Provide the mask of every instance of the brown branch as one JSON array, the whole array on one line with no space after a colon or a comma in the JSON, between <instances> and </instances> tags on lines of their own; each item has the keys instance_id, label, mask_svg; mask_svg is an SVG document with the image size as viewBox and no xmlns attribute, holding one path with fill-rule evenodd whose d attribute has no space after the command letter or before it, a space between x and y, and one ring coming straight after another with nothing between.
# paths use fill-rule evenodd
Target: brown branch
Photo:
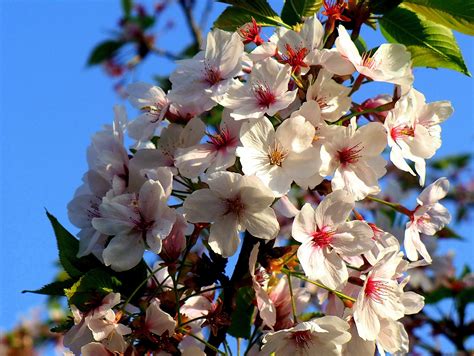
<instances>
[{"instance_id":1,"label":"brown branch","mask_svg":"<svg viewBox=\"0 0 474 356\"><path fill-rule=\"evenodd\" d=\"M245 235L240 253L232 276L228 285L224 287L223 296L223 310L227 315L231 316L235 308L235 301L238 290L244 286L242 282L244 278L249 272L249 257L253 248L260 240L256 238L246 231ZM212 334L209 336L208 343L212 345L217 349L225 339L229 326L223 326L218 331L216 335ZM205 350L206 355L216 355L217 352L208 347Z\"/></svg>"},{"instance_id":2,"label":"brown branch","mask_svg":"<svg viewBox=\"0 0 474 356\"><path fill-rule=\"evenodd\" d=\"M202 43L202 34L201 30L194 17L192 13L192 8L188 2L187 0L179 0L179 3L185 15L188 25L189 29L190 29L194 39L195 44L197 48L200 48Z\"/></svg>"}]
</instances>

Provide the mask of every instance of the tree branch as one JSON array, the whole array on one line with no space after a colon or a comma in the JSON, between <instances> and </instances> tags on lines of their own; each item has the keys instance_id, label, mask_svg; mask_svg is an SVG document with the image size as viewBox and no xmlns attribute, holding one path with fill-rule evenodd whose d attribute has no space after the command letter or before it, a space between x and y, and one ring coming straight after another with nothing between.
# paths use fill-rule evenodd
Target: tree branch
<instances>
[{"instance_id":1,"label":"tree branch","mask_svg":"<svg viewBox=\"0 0 474 356\"><path fill-rule=\"evenodd\" d=\"M184 13L189 27L192 33L196 47L200 49L202 42L202 35L201 30L194 17L192 13L192 8L189 3L185 0L179 0L179 3Z\"/></svg>"}]
</instances>

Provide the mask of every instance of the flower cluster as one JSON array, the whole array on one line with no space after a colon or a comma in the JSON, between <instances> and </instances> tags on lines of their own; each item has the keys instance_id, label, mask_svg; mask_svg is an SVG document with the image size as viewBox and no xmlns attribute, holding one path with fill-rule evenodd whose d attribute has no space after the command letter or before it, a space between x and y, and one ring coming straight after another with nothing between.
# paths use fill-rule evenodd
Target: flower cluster
<instances>
[{"instance_id":1,"label":"flower cluster","mask_svg":"<svg viewBox=\"0 0 474 356\"><path fill-rule=\"evenodd\" d=\"M234 305L241 288L250 294L251 322L255 329L247 348L252 354L301 355L364 355L408 352L408 335L399 319L422 310L424 297L404 289L409 282L408 270L431 263L431 257L422 239L437 234L450 220L450 213L438 202L448 194L449 184L443 177L422 190L412 210L394 201L382 200L388 158L396 168L418 177L421 187L425 182L426 162L441 145L440 124L453 113L449 102L426 103L423 94L414 89L410 54L402 44L383 44L374 52L360 52L342 24L336 28L335 48L324 48L325 30L316 15L306 20L298 30L278 28L268 41L261 40L259 25L254 21L232 33L217 29L210 32L201 51L192 58L181 60L170 77L172 87L168 92L147 83L132 83L127 89L129 101L141 114L129 122L124 107L116 106L114 123L95 135L87 153L89 169L68 208L70 221L80 229L79 257L92 255L116 274L134 270L145 260L156 262L145 280L133 294L100 293L80 307L71 304L75 323L67 332L63 343L75 354L97 355L135 351L198 355L216 351L233 322ZM381 204L406 217L405 236L395 236L366 209L368 204ZM394 94L370 98L358 105L352 95L373 80L395 85ZM219 268L240 250L236 271L230 280ZM125 134L133 141L127 150Z\"/></svg>"}]
</instances>

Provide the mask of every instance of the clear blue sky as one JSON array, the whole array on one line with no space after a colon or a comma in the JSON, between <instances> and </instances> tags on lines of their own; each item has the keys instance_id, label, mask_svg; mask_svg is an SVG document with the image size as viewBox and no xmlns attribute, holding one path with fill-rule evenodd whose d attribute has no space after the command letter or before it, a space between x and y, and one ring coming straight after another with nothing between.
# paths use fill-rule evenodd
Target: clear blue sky
<instances>
[{"instance_id":1,"label":"clear blue sky","mask_svg":"<svg viewBox=\"0 0 474 356\"><path fill-rule=\"evenodd\" d=\"M85 150L93 133L112 119L112 106L119 101L112 89L112 81L99 69L86 69L85 62L91 48L113 28L120 14L119 1L85 1L81 0L53 1L0 0L0 118L1 122L0 197L0 329L11 327L28 308L41 304L43 297L31 294L20 294L21 290L39 287L51 281L57 270L54 264L57 254L54 237L44 213L45 207L74 232L67 218L66 207L86 169ZM456 114L443 125L444 143L437 156L469 151L473 152L474 120L473 113L474 83L472 79L448 70L416 69L416 87L424 93L429 101L448 99L453 102ZM164 16L176 20L176 29L157 39L160 46L178 52L190 39L187 29L182 26L182 14L174 7ZM457 250L457 266L468 263L473 267L474 242L472 225L464 224L459 231L471 240L442 245L444 250L451 248ZM167 60L155 60L135 74L137 79L150 81L151 74L166 73L173 67ZM474 72L474 42L465 35L457 35L469 69ZM375 47L380 40L370 31L364 31L367 42ZM221 4L216 4L211 19L225 7Z\"/></svg>"}]
</instances>

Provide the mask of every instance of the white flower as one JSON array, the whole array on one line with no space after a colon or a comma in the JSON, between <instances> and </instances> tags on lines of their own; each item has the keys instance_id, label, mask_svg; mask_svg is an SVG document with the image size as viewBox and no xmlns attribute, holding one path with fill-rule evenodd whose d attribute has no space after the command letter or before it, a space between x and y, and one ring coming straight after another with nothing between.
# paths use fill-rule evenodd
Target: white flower
<instances>
[{"instance_id":1,"label":"white flower","mask_svg":"<svg viewBox=\"0 0 474 356\"><path fill-rule=\"evenodd\" d=\"M420 238L420 233L431 236L441 229L450 222L451 216L448 210L442 205L438 201L442 199L447 195L449 188L449 181L443 177L426 187L417 198L418 205L411 215L410 220L406 225L404 244L406 254L409 260L414 261L418 260L418 253L430 264L432 260L427 250Z\"/></svg>"},{"instance_id":2,"label":"white flower","mask_svg":"<svg viewBox=\"0 0 474 356\"><path fill-rule=\"evenodd\" d=\"M361 56L356 46L351 39L344 26L339 25L338 29L339 35L335 43L337 49L341 54L345 58L352 63L356 70L361 74L375 81L379 81L397 84L407 86L411 85L413 81L413 75L411 69L411 58L410 54L404 45L398 44L381 44L372 56L371 52L365 53Z\"/></svg>"},{"instance_id":3,"label":"white flower","mask_svg":"<svg viewBox=\"0 0 474 356\"><path fill-rule=\"evenodd\" d=\"M275 131L271 123L266 117L246 123L241 128L241 140L243 147L237 147L237 154L240 158L243 172L247 175L256 175L278 196L282 196L288 192L293 181L299 178L309 178L318 172L320 162L317 158L318 151L311 146L315 133L314 127L302 117L300 116L287 119Z\"/></svg>"},{"instance_id":4,"label":"white flower","mask_svg":"<svg viewBox=\"0 0 474 356\"><path fill-rule=\"evenodd\" d=\"M129 327L119 323L121 316L120 312L116 314L112 309L109 309L100 316L90 320L88 325L96 341L101 341L106 346L109 351L123 353L127 347L127 342L123 339L123 335L131 334L132 331Z\"/></svg>"},{"instance_id":5,"label":"white flower","mask_svg":"<svg viewBox=\"0 0 474 356\"><path fill-rule=\"evenodd\" d=\"M351 105L351 99L348 95L351 89L343 85L339 84L332 79L332 74L328 71L322 68L319 72L317 77L314 82L311 83L306 92L306 101L314 101L318 104L318 108L321 114L321 119L331 122L335 122L348 111Z\"/></svg>"},{"instance_id":6,"label":"white flower","mask_svg":"<svg viewBox=\"0 0 474 356\"><path fill-rule=\"evenodd\" d=\"M110 198L106 196L99 208L101 216L93 219L92 224L94 228L106 235L114 236L103 252L104 263L117 271L122 271L130 269L137 265L140 261L146 248L156 253L161 251L161 240L169 235L176 219L176 213L167 206L165 194L160 182L149 180L141 188L139 194L125 194Z\"/></svg>"},{"instance_id":7,"label":"white flower","mask_svg":"<svg viewBox=\"0 0 474 356\"><path fill-rule=\"evenodd\" d=\"M191 102L198 103L203 112L212 108L229 89L233 82L233 78L241 71L241 59L244 47L241 39L238 33L231 33L223 31L219 29L215 29L208 33L207 40L204 51L200 52L191 59L186 59L178 61L178 66L174 72L170 75L170 80L172 84L172 89L168 95L169 99L173 102L180 103Z\"/></svg>"},{"instance_id":8,"label":"white flower","mask_svg":"<svg viewBox=\"0 0 474 356\"><path fill-rule=\"evenodd\" d=\"M369 251L373 245L372 237L373 233L369 225L361 221L346 221L355 205L353 198L345 191L339 190L328 195L315 209L307 202L293 220L292 237L302 244L298 249L298 258L305 273L310 279L317 280L333 289L338 289L346 282L349 275L342 256L357 256Z\"/></svg>"},{"instance_id":9,"label":"white flower","mask_svg":"<svg viewBox=\"0 0 474 356\"><path fill-rule=\"evenodd\" d=\"M167 336L173 336L176 325L176 321L167 313L163 311L160 307L160 301L155 297L150 303L146 311L145 320L145 327L148 331L160 336L167 332Z\"/></svg>"},{"instance_id":10,"label":"white flower","mask_svg":"<svg viewBox=\"0 0 474 356\"><path fill-rule=\"evenodd\" d=\"M396 103L394 110L389 111L384 124L387 130L388 143L391 148L390 158L395 165L400 169L409 173L415 175L412 169L404 159L409 159L415 163L415 169L420 177L420 185L424 185L426 168L425 159L430 159L441 145L440 133L441 129L439 123L445 120L451 115L453 111L449 102L443 101L426 104L424 95L414 89L412 89Z\"/></svg>"},{"instance_id":11,"label":"white flower","mask_svg":"<svg viewBox=\"0 0 474 356\"><path fill-rule=\"evenodd\" d=\"M354 318L360 337L365 340L375 340L379 335L381 328L381 319L397 320L404 316L405 308L402 302L402 298L403 290L396 280L398 273L397 269L402 259L403 255L397 248L388 248L379 255L379 259L368 274L354 306Z\"/></svg>"},{"instance_id":12,"label":"white flower","mask_svg":"<svg viewBox=\"0 0 474 356\"><path fill-rule=\"evenodd\" d=\"M337 131L333 131L333 136L324 142L321 149L321 160L322 162L321 173L325 175L334 175L332 182L332 190L345 189L353 196L356 201L360 200L371 194L376 194L380 192L378 181L386 172L385 166L387 162L380 156L386 145L386 135L384 126L379 123L370 123L355 130L355 122L348 127L336 127Z\"/></svg>"},{"instance_id":13,"label":"white flower","mask_svg":"<svg viewBox=\"0 0 474 356\"><path fill-rule=\"evenodd\" d=\"M197 117L190 120L184 127L177 124L171 124L162 130L156 149L142 149L137 151L131 161L133 165L130 174L135 174L135 176L131 176L131 181L135 180L135 189L140 181L139 175L143 177L141 169L153 169L159 167L170 167L173 174L178 174L177 170L175 166L175 156L178 148L184 148L196 145L198 144L205 132L206 127L202 121Z\"/></svg>"},{"instance_id":14,"label":"white flower","mask_svg":"<svg viewBox=\"0 0 474 356\"><path fill-rule=\"evenodd\" d=\"M338 317L332 316L326 316L306 322L303 322L291 328L282 330L275 332L270 332L265 335L263 339L263 346L259 355L270 355L273 351L277 355L295 355L302 356L325 355L340 355L343 344L347 343L350 339L349 324Z\"/></svg>"},{"instance_id":15,"label":"white flower","mask_svg":"<svg viewBox=\"0 0 474 356\"><path fill-rule=\"evenodd\" d=\"M230 87L227 93L218 103L223 106L232 110L231 116L237 120L246 119L259 118L267 114L272 116L289 106L295 99L298 90L288 91L288 84L291 77L291 67L286 65L282 65L272 58L268 58L264 60L256 63L253 68L248 80L245 84L236 81L234 86Z\"/></svg>"},{"instance_id":16,"label":"white flower","mask_svg":"<svg viewBox=\"0 0 474 356\"><path fill-rule=\"evenodd\" d=\"M232 256L236 251L240 241L238 232L247 230L256 237L268 240L277 237L279 227L275 213L270 206L275 198L273 194L256 176L243 176L239 174L228 172L217 172L210 175L207 181L209 188L196 191L187 198L183 204L186 219L191 223L206 222L212 222L209 239L209 244L213 251L225 257Z\"/></svg>"},{"instance_id":17,"label":"white flower","mask_svg":"<svg viewBox=\"0 0 474 356\"><path fill-rule=\"evenodd\" d=\"M138 82L127 85L128 99L134 107L143 112L137 118L129 123L127 129L130 137L138 141L138 145L149 140L154 136L156 128L159 126L165 115L169 107L169 103L163 90L156 86L142 82Z\"/></svg>"},{"instance_id":18,"label":"white flower","mask_svg":"<svg viewBox=\"0 0 474 356\"><path fill-rule=\"evenodd\" d=\"M207 142L195 145L185 148L178 148L175 157L175 165L183 176L190 178L196 178L207 169L207 174L230 168L235 162L236 157L235 153L239 140L239 135L242 121L237 121L230 117L228 111L224 110L218 132L214 134L208 134L209 138Z\"/></svg>"}]
</instances>

